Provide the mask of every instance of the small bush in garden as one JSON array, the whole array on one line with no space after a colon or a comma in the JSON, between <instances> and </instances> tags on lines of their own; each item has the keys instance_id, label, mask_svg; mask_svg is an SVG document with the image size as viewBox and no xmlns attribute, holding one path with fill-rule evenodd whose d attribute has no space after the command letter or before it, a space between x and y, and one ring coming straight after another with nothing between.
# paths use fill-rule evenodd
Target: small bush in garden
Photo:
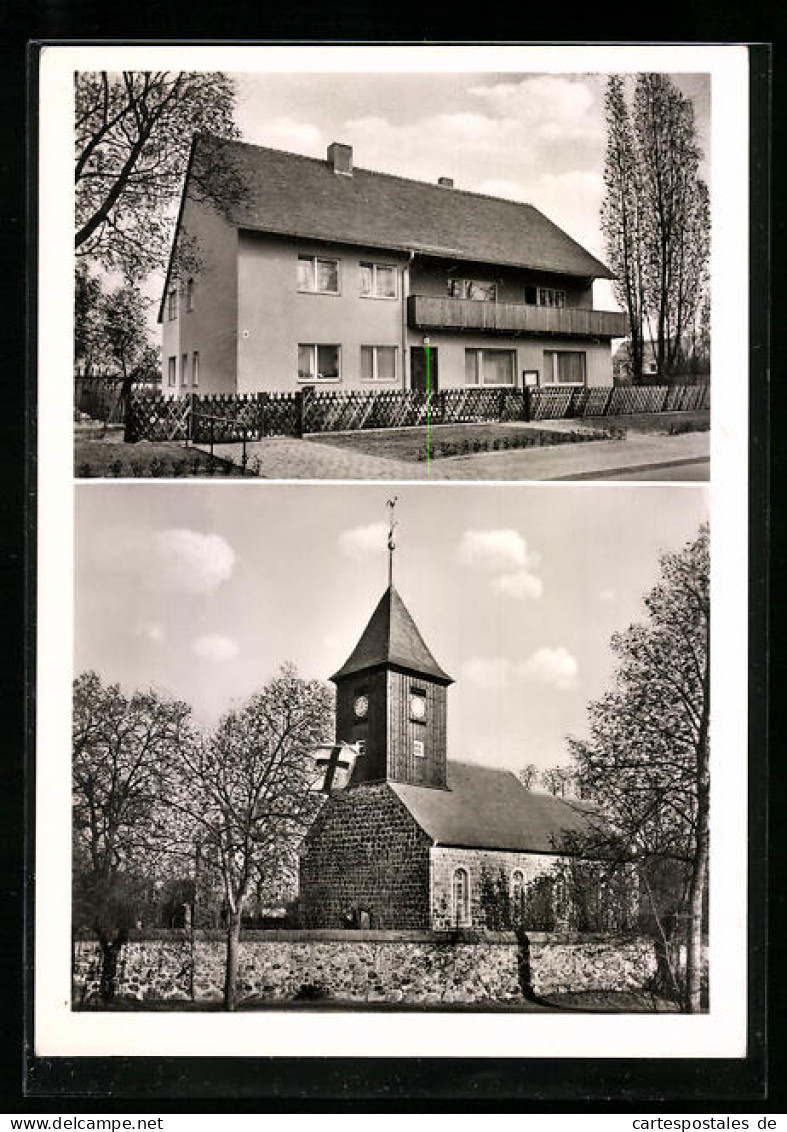
<instances>
[{"instance_id":1,"label":"small bush in garden","mask_svg":"<svg viewBox=\"0 0 787 1132\"><path fill-rule=\"evenodd\" d=\"M162 460L155 456L151 461L149 467L151 477L156 478L161 476L164 471L164 466Z\"/></svg>"},{"instance_id":2,"label":"small bush in garden","mask_svg":"<svg viewBox=\"0 0 787 1132\"><path fill-rule=\"evenodd\" d=\"M306 983L301 985L293 998L297 1001L310 1001L321 1000L329 998L329 994L326 987L320 983Z\"/></svg>"},{"instance_id":3,"label":"small bush in garden","mask_svg":"<svg viewBox=\"0 0 787 1132\"><path fill-rule=\"evenodd\" d=\"M196 477L200 475L201 469L201 465L199 459L196 459L192 462L190 476Z\"/></svg>"},{"instance_id":4,"label":"small bush in garden","mask_svg":"<svg viewBox=\"0 0 787 1132\"><path fill-rule=\"evenodd\" d=\"M94 474L93 472L92 465L88 462L81 462L78 467L78 476L85 478L92 478Z\"/></svg>"},{"instance_id":5,"label":"small bush in garden","mask_svg":"<svg viewBox=\"0 0 787 1132\"><path fill-rule=\"evenodd\" d=\"M186 460L180 459L173 462L172 467L172 475L175 477L181 477L185 474L186 466Z\"/></svg>"},{"instance_id":6,"label":"small bush in garden","mask_svg":"<svg viewBox=\"0 0 787 1132\"><path fill-rule=\"evenodd\" d=\"M122 474L123 466L121 460L114 460L110 466L110 472L113 477L120 477Z\"/></svg>"},{"instance_id":7,"label":"small bush in garden","mask_svg":"<svg viewBox=\"0 0 787 1132\"><path fill-rule=\"evenodd\" d=\"M144 465L142 461L135 458L130 461L130 467L132 475L139 478L144 476Z\"/></svg>"}]
</instances>

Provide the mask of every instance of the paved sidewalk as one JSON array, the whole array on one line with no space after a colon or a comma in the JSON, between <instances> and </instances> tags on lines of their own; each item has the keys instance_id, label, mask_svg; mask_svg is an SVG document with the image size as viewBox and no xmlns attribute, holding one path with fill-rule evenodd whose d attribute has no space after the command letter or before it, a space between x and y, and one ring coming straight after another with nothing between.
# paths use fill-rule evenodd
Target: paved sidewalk
<instances>
[{"instance_id":1,"label":"paved sidewalk","mask_svg":"<svg viewBox=\"0 0 787 1132\"><path fill-rule=\"evenodd\" d=\"M641 480L643 472L652 471L652 479L676 478L675 469L683 463L695 465L691 479L697 480L696 464L709 460L710 432L698 432L674 436L634 434L623 440L606 440L524 449L512 449L445 458L429 462L415 463L373 456L316 441L285 437L272 437L247 444L247 459L251 464L258 460L260 477L268 479L360 480L499 481L582 479L604 479L607 473L622 477L631 470ZM241 464L241 444L216 445L216 455ZM669 476L660 476L660 466L671 469Z\"/></svg>"}]
</instances>

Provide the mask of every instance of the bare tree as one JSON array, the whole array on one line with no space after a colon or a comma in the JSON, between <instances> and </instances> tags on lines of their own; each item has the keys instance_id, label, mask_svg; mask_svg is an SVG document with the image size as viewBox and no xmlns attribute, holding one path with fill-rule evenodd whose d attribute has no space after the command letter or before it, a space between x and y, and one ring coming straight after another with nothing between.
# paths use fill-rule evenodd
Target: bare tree
<instances>
[{"instance_id":1,"label":"bare tree","mask_svg":"<svg viewBox=\"0 0 787 1132\"><path fill-rule=\"evenodd\" d=\"M709 663L710 629L708 528L704 525L696 538L681 551L661 557L661 581L645 598L648 620L612 637L611 649L619 661L614 690L589 705L590 738L569 741L579 778L587 783L614 833L619 852L635 862L661 931L664 919L658 912L652 886L653 877L685 877L685 889L676 893L675 884L666 885L685 929L687 963L683 1006L692 1013L701 1008L703 913L707 884L709 852Z\"/></svg>"},{"instance_id":2,"label":"bare tree","mask_svg":"<svg viewBox=\"0 0 787 1132\"><path fill-rule=\"evenodd\" d=\"M574 772L570 766L558 766L543 769L540 776L540 783L542 787L554 796L564 797L573 792Z\"/></svg>"},{"instance_id":3,"label":"bare tree","mask_svg":"<svg viewBox=\"0 0 787 1132\"><path fill-rule=\"evenodd\" d=\"M89 671L75 679L73 701L73 822L75 874L75 893L81 896L91 927L96 931L102 951L101 998L113 998L116 963L134 918L132 904L139 895L139 878L152 878L167 851L168 836L164 819L164 802L173 755L188 732L190 711L186 704L161 697L156 691L138 692L127 698L118 685L104 686L98 674Z\"/></svg>"},{"instance_id":4,"label":"bare tree","mask_svg":"<svg viewBox=\"0 0 787 1132\"><path fill-rule=\"evenodd\" d=\"M299 843L322 802L315 790L312 751L330 731L333 703L329 688L320 682L302 680L291 665L284 665L274 679L241 709L225 715L212 734L179 750L179 785L170 798L170 804L182 821L182 837L200 842L203 867L213 869L220 878L226 907L227 944L224 1006L230 1011L236 1007L239 941L244 904L254 888L292 870Z\"/></svg>"},{"instance_id":5,"label":"bare tree","mask_svg":"<svg viewBox=\"0 0 787 1132\"><path fill-rule=\"evenodd\" d=\"M239 133L233 121L235 95L232 80L221 73L137 72L77 72L75 79L75 123L76 253L101 263L104 267L121 271L132 282L166 263L174 217L171 206L181 186L193 137L200 130L221 137L236 137ZM219 165L203 165L200 186L206 196L220 198L226 189L226 171Z\"/></svg>"}]
</instances>

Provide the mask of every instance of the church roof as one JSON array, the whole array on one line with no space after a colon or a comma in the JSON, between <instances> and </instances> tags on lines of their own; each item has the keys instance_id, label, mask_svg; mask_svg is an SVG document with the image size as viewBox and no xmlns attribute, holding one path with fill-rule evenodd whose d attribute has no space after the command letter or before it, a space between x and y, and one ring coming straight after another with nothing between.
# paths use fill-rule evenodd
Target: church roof
<instances>
[{"instance_id":1,"label":"church roof","mask_svg":"<svg viewBox=\"0 0 787 1132\"><path fill-rule=\"evenodd\" d=\"M240 228L311 239L318 239L539 270L582 277L613 278L613 272L532 205L355 167L351 176L337 176L328 161L204 134L198 135L195 151L199 161L219 163L236 169L245 183L245 191L230 203L231 221Z\"/></svg>"},{"instance_id":2,"label":"church roof","mask_svg":"<svg viewBox=\"0 0 787 1132\"><path fill-rule=\"evenodd\" d=\"M572 799L567 800L526 790L512 771L448 760L448 790L389 782L391 787L419 825L436 845L548 853L559 852L565 835L588 833L598 824L594 822L595 808L588 803Z\"/></svg>"},{"instance_id":3,"label":"church roof","mask_svg":"<svg viewBox=\"0 0 787 1132\"><path fill-rule=\"evenodd\" d=\"M359 640L347 661L330 679L335 681L346 676L384 665L389 665L431 678L446 685L454 681L445 673L433 657L396 589L391 585L384 593Z\"/></svg>"}]
</instances>

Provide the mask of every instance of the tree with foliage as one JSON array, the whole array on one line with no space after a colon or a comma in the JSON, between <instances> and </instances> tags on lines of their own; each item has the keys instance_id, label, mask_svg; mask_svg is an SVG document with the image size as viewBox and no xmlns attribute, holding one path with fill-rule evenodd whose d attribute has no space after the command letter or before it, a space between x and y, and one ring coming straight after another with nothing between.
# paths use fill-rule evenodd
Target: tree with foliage
<instances>
[{"instance_id":1,"label":"tree with foliage","mask_svg":"<svg viewBox=\"0 0 787 1132\"><path fill-rule=\"evenodd\" d=\"M295 867L297 848L322 801L314 789L314 766L311 754L329 732L333 709L332 695L324 683L303 680L289 663L242 708L225 714L212 734L195 743L181 746L178 752L178 788L170 795L170 805L179 815L187 838L200 844L202 865L220 877L226 910L227 945L224 1007L234 1011L237 1000L237 974L241 920L247 899L256 887L280 878Z\"/></svg>"},{"instance_id":2,"label":"tree with foliage","mask_svg":"<svg viewBox=\"0 0 787 1132\"><path fill-rule=\"evenodd\" d=\"M661 579L645 599L647 619L612 637L611 649L619 661L613 690L589 705L589 738L568 740L579 778L586 783L610 826L603 852L634 863L667 952L669 942L667 912L673 913L673 923L682 924L687 956L683 1007L693 1013L701 1007L702 940L709 857L709 738L710 716L709 683L710 620L709 579L709 530L703 525L696 538L678 552L661 556ZM681 888L663 882L669 878L686 881ZM660 908L656 880L662 891Z\"/></svg>"},{"instance_id":3,"label":"tree with foliage","mask_svg":"<svg viewBox=\"0 0 787 1132\"><path fill-rule=\"evenodd\" d=\"M96 335L106 354L118 364L123 380L121 396L127 400L133 382L160 373L160 361L157 348L153 346L149 339L146 315L150 302L136 286L124 285L103 296L98 304L98 323Z\"/></svg>"},{"instance_id":4,"label":"tree with foliage","mask_svg":"<svg viewBox=\"0 0 787 1132\"><path fill-rule=\"evenodd\" d=\"M707 293L710 240L709 190L699 174L701 155L697 141L693 105L665 74L640 74L635 83L632 113L627 106L622 78L613 75L608 81L606 96L607 146L604 177L605 187L601 219L609 262L616 274L615 292L629 319L631 366L635 382L643 379L644 327L653 345L659 375L675 373L685 362L685 342L691 337Z\"/></svg>"},{"instance_id":5,"label":"tree with foliage","mask_svg":"<svg viewBox=\"0 0 787 1132\"><path fill-rule=\"evenodd\" d=\"M517 772L517 777L526 790L532 790L536 784L539 774L538 767L533 763L528 763Z\"/></svg>"},{"instance_id":6,"label":"tree with foliage","mask_svg":"<svg viewBox=\"0 0 787 1132\"><path fill-rule=\"evenodd\" d=\"M75 361L82 364L85 374L89 374L93 367L100 364L102 353L100 339L100 305L102 290L100 280L89 271L86 263L82 261L77 264L75 271L74 352Z\"/></svg>"},{"instance_id":7,"label":"tree with foliage","mask_svg":"<svg viewBox=\"0 0 787 1132\"><path fill-rule=\"evenodd\" d=\"M166 263L173 221L172 206L181 185L193 136L201 131L225 138L239 136L233 120L235 93L232 79L221 73L105 71L75 74L75 129L76 253L122 273L133 282ZM195 187L207 199L221 201L228 190L227 170L218 165L203 165Z\"/></svg>"},{"instance_id":8,"label":"tree with foliage","mask_svg":"<svg viewBox=\"0 0 787 1132\"><path fill-rule=\"evenodd\" d=\"M75 679L73 693L73 809L75 922L85 918L97 934L102 952L101 995L105 1001L113 997L117 960L136 917L136 906L144 900L146 886L158 871L169 847L164 807L173 756L188 734L190 710L186 704L166 699L153 690L126 696L117 684L105 686L97 674L89 671Z\"/></svg>"}]
</instances>

